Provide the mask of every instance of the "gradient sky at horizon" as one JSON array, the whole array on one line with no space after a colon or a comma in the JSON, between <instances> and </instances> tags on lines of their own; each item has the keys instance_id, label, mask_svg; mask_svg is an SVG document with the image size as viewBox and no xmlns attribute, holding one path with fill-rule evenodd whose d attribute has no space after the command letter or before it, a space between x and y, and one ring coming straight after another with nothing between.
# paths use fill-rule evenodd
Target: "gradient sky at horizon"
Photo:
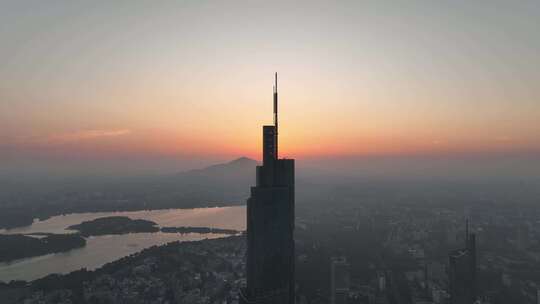
<instances>
[{"instance_id":1,"label":"gradient sky at horizon","mask_svg":"<svg viewBox=\"0 0 540 304\"><path fill-rule=\"evenodd\" d=\"M540 1L364 1L320 2L316 1L54 1L0 1L0 163L16 168L23 163L33 167L64 163L85 169L101 162L109 164L122 160L125 166L149 165L187 167L243 155L259 158L262 124L271 123L271 99L273 72L279 72L281 150L285 155L301 159L406 156L442 157L512 155L539 156L540 149Z\"/></svg>"}]
</instances>

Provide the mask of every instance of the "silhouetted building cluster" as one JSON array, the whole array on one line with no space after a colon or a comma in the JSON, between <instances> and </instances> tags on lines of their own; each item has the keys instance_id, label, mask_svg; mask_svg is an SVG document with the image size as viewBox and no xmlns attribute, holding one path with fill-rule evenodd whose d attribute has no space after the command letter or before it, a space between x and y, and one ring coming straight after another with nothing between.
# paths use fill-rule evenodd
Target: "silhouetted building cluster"
<instances>
[{"instance_id":1,"label":"silhouetted building cluster","mask_svg":"<svg viewBox=\"0 0 540 304\"><path fill-rule=\"evenodd\" d=\"M291 304L295 302L294 255L294 159L278 159L278 114L277 74L273 93L274 107L274 125L263 126L263 165L257 167L256 176L256 186L251 188L251 195L247 202L247 285L240 295L243 303L272 304Z\"/></svg>"}]
</instances>

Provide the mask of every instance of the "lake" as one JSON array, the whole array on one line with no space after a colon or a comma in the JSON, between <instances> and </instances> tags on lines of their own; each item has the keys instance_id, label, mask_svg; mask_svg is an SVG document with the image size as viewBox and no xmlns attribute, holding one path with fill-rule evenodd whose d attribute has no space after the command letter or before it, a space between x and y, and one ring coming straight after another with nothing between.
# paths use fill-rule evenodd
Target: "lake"
<instances>
[{"instance_id":1,"label":"lake","mask_svg":"<svg viewBox=\"0 0 540 304\"><path fill-rule=\"evenodd\" d=\"M83 268L93 270L105 264L155 245L160 245L175 241L192 241L222 237L222 234L201 234L193 233L183 234L159 232L155 233L135 233L120 235L109 235L89 237L85 247L62 253L51 254L18 260L0 264L0 281L23 280L32 280L43 277L52 273L66 273ZM0 230L2 234L29 234L41 232L48 233L75 233L65 227L86 221L108 216L126 216L132 219L143 219L155 222L161 227L196 226L240 230L245 230L246 224L246 210L244 206L226 207L140 211L83 213L55 216L43 221L36 221L30 226L6 230Z\"/></svg>"}]
</instances>

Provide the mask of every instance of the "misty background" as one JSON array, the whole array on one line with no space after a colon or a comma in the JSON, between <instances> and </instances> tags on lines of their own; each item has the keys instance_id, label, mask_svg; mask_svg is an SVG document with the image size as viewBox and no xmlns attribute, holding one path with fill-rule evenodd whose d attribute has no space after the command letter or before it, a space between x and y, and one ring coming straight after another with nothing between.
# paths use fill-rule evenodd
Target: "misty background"
<instances>
[{"instance_id":1,"label":"misty background","mask_svg":"<svg viewBox=\"0 0 540 304\"><path fill-rule=\"evenodd\" d=\"M306 176L471 179L537 179L540 174L540 89L540 40L538 36L540 9L538 1L409 2L343 1L338 4L323 1L271 2L164 1L157 4L143 1L74 3L62 1L1 1L0 14L0 177L9 180L166 175L230 161L239 157L260 158L261 124L270 123L272 73L279 71L281 142L283 156L298 159L299 173Z\"/></svg>"}]
</instances>

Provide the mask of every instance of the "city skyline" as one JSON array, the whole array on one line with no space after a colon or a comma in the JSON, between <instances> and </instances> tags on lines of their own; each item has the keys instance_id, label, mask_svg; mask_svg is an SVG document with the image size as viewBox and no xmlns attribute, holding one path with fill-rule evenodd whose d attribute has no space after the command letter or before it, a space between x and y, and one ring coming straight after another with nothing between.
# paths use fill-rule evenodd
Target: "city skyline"
<instances>
[{"instance_id":1,"label":"city skyline","mask_svg":"<svg viewBox=\"0 0 540 304\"><path fill-rule=\"evenodd\" d=\"M359 1L137 0L124 1L0 0L0 304L116 303L195 304L540 304L540 19L540 1L462 0Z\"/></svg>"},{"instance_id":2,"label":"city skyline","mask_svg":"<svg viewBox=\"0 0 540 304\"><path fill-rule=\"evenodd\" d=\"M295 243L294 239L295 215L295 170L294 159L279 159L278 138L278 76L275 72L275 82L273 88L273 125L263 125L262 165L256 167L256 184L251 187L250 196L247 201L246 218L246 241L247 245L246 260L246 288L241 293L241 304L253 303L258 304L296 304L295 263Z\"/></svg>"}]
</instances>

